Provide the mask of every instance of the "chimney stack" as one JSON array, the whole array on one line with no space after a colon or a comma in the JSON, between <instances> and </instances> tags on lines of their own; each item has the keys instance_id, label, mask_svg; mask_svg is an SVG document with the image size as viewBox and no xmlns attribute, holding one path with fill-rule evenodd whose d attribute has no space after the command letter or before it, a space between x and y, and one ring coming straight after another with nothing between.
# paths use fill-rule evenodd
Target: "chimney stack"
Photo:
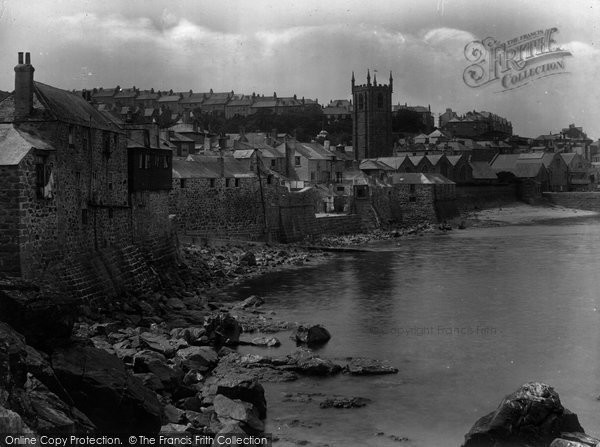
<instances>
[{"instance_id":1,"label":"chimney stack","mask_svg":"<svg viewBox=\"0 0 600 447\"><path fill-rule=\"evenodd\" d=\"M33 111L33 90L34 92L33 77L34 69L30 62L30 52L25 53L25 63L23 63L23 52L18 52L18 65L15 66L15 92L14 96L15 106L15 119L21 119L26 117Z\"/></svg>"}]
</instances>

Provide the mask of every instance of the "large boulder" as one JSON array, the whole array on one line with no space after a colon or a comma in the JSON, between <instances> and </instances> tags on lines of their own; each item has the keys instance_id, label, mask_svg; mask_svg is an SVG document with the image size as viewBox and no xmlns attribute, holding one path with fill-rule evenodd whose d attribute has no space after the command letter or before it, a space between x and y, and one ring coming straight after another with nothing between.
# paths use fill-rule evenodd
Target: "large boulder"
<instances>
[{"instance_id":1,"label":"large boulder","mask_svg":"<svg viewBox=\"0 0 600 447\"><path fill-rule=\"evenodd\" d=\"M208 371L215 367L218 362L218 357L217 353L213 348L206 346L191 346L177 351L175 358L175 362L180 365L183 369L185 371L195 370L203 373Z\"/></svg>"},{"instance_id":2,"label":"large boulder","mask_svg":"<svg viewBox=\"0 0 600 447\"><path fill-rule=\"evenodd\" d=\"M562 406L559 396L553 388L543 383L531 382L523 385L515 392L505 397L497 409L493 412L479 419L465 436L463 447L489 447L511 445L519 445L535 447L546 447L563 432L584 432L578 420L577 416Z\"/></svg>"},{"instance_id":3,"label":"large boulder","mask_svg":"<svg viewBox=\"0 0 600 447\"><path fill-rule=\"evenodd\" d=\"M19 390L11 395L11 405L26 421L30 427L40 434L67 433L89 434L95 430L94 424L78 409L67 404L38 380L30 376L23 390Z\"/></svg>"},{"instance_id":4,"label":"large boulder","mask_svg":"<svg viewBox=\"0 0 600 447\"><path fill-rule=\"evenodd\" d=\"M0 405L0 433L17 433L21 435L29 435L34 433L27 425L23 420L19 414Z\"/></svg>"},{"instance_id":5,"label":"large boulder","mask_svg":"<svg viewBox=\"0 0 600 447\"><path fill-rule=\"evenodd\" d=\"M0 322L0 405L4 405L13 388L22 388L26 382L27 378L27 367L26 363L27 353L27 347L24 337L7 324Z\"/></svg>"},{"instance_id":6,"label":"large boulder","mask_svg":"<svg viewBox=\"0 0 600 447\"><path fill-rule=\"evenodd\" d=\"M41 349L50 349L57 345L67 343L71 335L75 319L76 303L72 297L47 290L41 291L34 285L20 281L8 283L5 281L0 283L0 320L10 325L27 339L28 344Z\"/></svg>"},{"instance_id":7,"label":"large boulder","mask_svg":"<svg viewBox=\"0 0 600 447\"><path fill-rule=\"evenodd\" d=\"M255 377L245 374L231 374L219 380L216 384L216 394L220 394L231 399L238 399L252 404L257 411L260 418L263 419L266 417L267 404L264 393L264 388Z\"/></svg>"},{"instance_id":8,"label":"large boulder","mask_svg":"<svg viewBox=\"0 0 600 447\"><path fill-rule=\"evenodd\" d=\"M160 429L162 409L155 393L143 386L142 382L127 372L122 361L115 356L93 347L80 344L75 344L68 347L59 348L52 353L51 362L54 372L79 409L86 414L99 430L118 433L130 432L139 433L158 433Z\"/></svg>"},{"instance_id":9,"label":"large boulder","mask_svg":"<svg viewBox=\"0 0 600 447\"><path fill-rule=\"evenodd\" d=\"M237 320L227 313L216 313L208 316L205 320L204 326L208 339L213 346L236 345L239 341L240 335L242 331L242 327Z\"/></svg>"},{"instance_id":10,"label":"large boulder","mask_svg":"<svg viewBox=\"0 0 600 447\"><path fill-rule=\"evenodd\" d=\"M164 387L168 389L175 387L180 383L183 377L183 372L180 368L171 366L167 364L167 360L163 355L158 352L150 350L144 350L134 354L133 371L136 373L150 373L157 377Z\"/></svg>"},{"instance_id":11,"label":"large boulder","mask_svg":"<svg viewBox=\"0 0 600 447\"><path fill-rule=\"evenodd\" d=\"M351 375L373 375L394 374L398 373L398 369L384 362L378 360L358 357L349 359L348 362L344 368L344 372L345 372Z\"/></svg>"},{"instance_id":12,"label":"large boulder","mask_svg":"<svg viewBox=\"0 0 600 447\"><path fill-rule=\"evenodd\" d=\"M337 374L342 370L342 367L328 359L324 359L316 355L310 350L302 348L287 356L285 360L286 364L283 367L297 372L301 374L315 376L329 376Z\"/></svg>"},{"instance_id":13,"label":"large boulder","mask_svg":"<svg viewBox=\"0 0 600 447\"><path fill-rule=\"evenodd\" d=\"M215 412L218 417L220 422L224 424L239 423L244 430L249 433L259 433L264 431L264 423L260 420L256 411L252 404L238 400L233 400L217 393L213 402Z\"/></svg>"},{"instance_id":14,"label":"large boulder","mask_svg":"<svg viewBox=\"0 0 600 447\"><path fill-rule=\"evenodd\" d=\"M314 325L309 327L300 325L292 336L293 339L299 344L304 344L310 346L322 345L329 341L331 337L330 333L323 326L319 325Z\"/></svg>"}]
</instances>

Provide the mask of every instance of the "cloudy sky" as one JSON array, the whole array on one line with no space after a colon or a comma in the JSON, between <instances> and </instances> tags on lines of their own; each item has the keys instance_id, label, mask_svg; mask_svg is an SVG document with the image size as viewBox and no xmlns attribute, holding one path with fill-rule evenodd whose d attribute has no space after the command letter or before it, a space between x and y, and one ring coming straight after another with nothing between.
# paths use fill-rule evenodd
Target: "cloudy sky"
<instances>
[{"instance_id":1,"label":"cloudy sky","mask_svg":"<svg viewBox=\"0 0 600 447\"><path fill-rule=\"evenodd\" d=\"M14 68L18 51L31 51L36 80L67 89L114 86L199 91L229 91L286 96L312 97L325 104L332 99L350 97L350 76L354 69L358 82L364 82L367 68L377 71L378 81L388 80L390 69L394 77L393 104L429 105L436 116L448 107L461 113L474 109L491 111L512 120L514 131L527 137L557 131L571 123L584 127L591 138L600 138L600 2L596 0L392 0L386 1L338 0L144 0L0 0L0 39L3 49L0 55L0 90L14 89ZM534 31L557 26L556 43L573 54L565 60L567 73L536 80L521 88L503 92L499 83L473 89L464 84L463 72L467 66L463 48L470 42L491 36L503 42Z\"/></svg>"}]
</instances>

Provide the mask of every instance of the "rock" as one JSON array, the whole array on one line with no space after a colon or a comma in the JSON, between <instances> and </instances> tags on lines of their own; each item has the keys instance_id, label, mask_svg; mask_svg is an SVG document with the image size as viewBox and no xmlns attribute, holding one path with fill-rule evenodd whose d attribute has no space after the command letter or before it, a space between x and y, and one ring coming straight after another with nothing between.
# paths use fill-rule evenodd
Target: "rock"
<instances>
[{"instance_id":1,"label":"rock","mask_svg":"<svg viewBox=\"0 0 600 447\"><path fill-rule=\"evenodd\" d=\"M13 411L0 406L0 433L17 433L21 435L33 435L34 433L24 422L19 414Z\"/></svg>"},{"instance_id":2,"label":"rock","mask_svg":"<svg viewBox=\"0 0 600 447\"><path fill-rule=\"evenodd\" d=\"M218 361L218 356L215 350L207 346L191 346L177 351L175 359L176 363L180 365L185 371L195 370L204 373L215 367Z\"/></svg>"},{"instance_id":3,"label":"rock","mask_svg":"<svg viewBox=\"0 0 600 447\"><path fill-rule=\"evenodd\" d=\"M265 419L267 410L267 404L264 393L264 389L257 379L249 375L231 374L219 380L216 384L216 394L220 394L231 399L238 399L252 404L257 411L260 419Z\"/></svg>"},{"instance_id":4,"label":"rock","mask_svg":"<svg viewBox=\"0 0 600 447\"><path fill-rule=\"evenodd\" d=\"M123 364L117 357L92 347L79 344L56 349L51 355L51 363L56 375L79 409L83 411L100 430L108 432L140 432L155 433L160 430L162 409L154 392L143 386L142 382L128 373Z\"/></svg>"},{"instance_id":5,"label":"rock","mask_svg":"<svg viewBox=\"0 0 600 447\"><path fill-rule=\"evenodd\" d=\"M398 369L384 362L375 359L359 358L352 358L344 368L344 372L345 372L351 375L371 375L394 374L398 373Z\"/></svg>"},{"instance_id":6,"label":"rock","mask_svg":"<svg viewBox=\"0 0 600 447\"><path fill-rule=\"evenodd\" d=\"M137 373L150 373L157 377L165 388L169 389L177 386L181 382L183 375L183 371L177 367L172 367L168 365L165 357L158 352L149 350L144 350L139 352L134 356L133 363L133 371ZM153 387L149 387L152 389L157 389Z\"/></svg>"},{"instance_id":7,"label":"rock","mask_svg":"<svg viewBox=\"0 0 600 447\"><path fill-rule=\"evenodd\" d=\"M259 432L264 432L264 424L259 418L257 413L252 404L237 400L230 399L220 394L217 394L214 399L213 403L215 412L220 420L223 424L239 422L243 424L242 428L248 427L252 430Z\"/></svg>"},{"instance_id":8,"label":"rock","mask_svg":"<svg viewBox=\"0 0 600 447\"><path fill-rule=\"evenodd\" d=\"M142 332L139 337L141 344L151 350L161 353L168 358L172 358L177 350L186 347L188 343L180 339L171 340L164 335L150 332Z\"/></svg>"},{"instance_id":9,"label":"rock","mask_svg":"<svg viewBox=\"0 0 600 447\"><path fill-rule=\"evenodd\" d=\"M201 382L205 379L204 378L203 374L202 374L196 370L191 370L187 372L183 378L183 384L187 386L195 385L196 384Z\"/></svg>"},{"instance_id":10,"label":"rock","mask_svg":"<svg viewBox=\"0 0 600 447\"><path fill-rule=\"evenodd\" d=\"M574 433L561 433L560 438L555 438L549 447L597 447L600 443L600 439L596 438L590 436L580 432Z\"/></svg>"},{"instance_id":11,"label":"rock","mask_svg":"<svg viewBox=\"0 0 600 447\"><path fill-rule=\"evenodd\" d=\"M305 344L310 346L319 345L323 344L330 340L331 336L329 332L325 328L320 325L316 325L308 327L300 325L292 336L292 338L299 344Z\"/></svg>"},{"instance_id":12,"label":"rock","mask_svg":"<svg viewBox=\"0 0 600 447\"><path fill-rule=\"evenodd\" d=\"M243 254L239 259L240 264L244 264L250 266L255 266L257 265L256 258L253 252L249 251L248 251L244 253Z\"/></svg>"},{"instance_id":13,"label":"rock","mask_svg":"<svg viewBox=\"0 0 600 447\"><path fill-rule=\"evenodd\" d=\"M26 385L21 408L19 408L21 414L28 414L29 426L35 429L39 434L47 434L59 432L68 433L89 434L95 430L95 426L85 415L75 408L68 405L61 400L38 380L32 377L30 377Z\"/></svg>"},{"instance_id":14,"label":"rock","mask_svg":"<svg viewBox=\"0 0 600 447\"><path fill-rule=\"evenodd\" d=\"M328 398L321 402L319 406L323 409L330 408L346 408L344 409L353 408L359 408L365 406L372 401L366 398L358 397L347 398L343 397L337 397L333 398Z\"/></svg>"},{"instance_id":15,"label":"rock","mask_svg":"<svg viewBox=\"0 0 600 447\"><path fill-rule=\"evenodd\" d=\"M28 344L39 349L51 349L56 346L68 342L74 326L77 302L69 296L48 290L41 291L35 286L24 282L15 288L8 290L3 287L0 291L0 320L10 325L27 339Z\"/></svg>"},{"instance_id":16,"label":"rock","mask_svg":"<svg viewBox=\"0 0 600 447\"><path fill-rule=\"evenodd\" d=\"M0 390L3 389L9 393L13 387L23 387L27 379L27 368L26 364L27 350L24 337L7 324L0 322ZM0 400L0 405L4 405L5 401Z\"/></svg>"},{"instance_id":17,"label":"rock","mask_svg":"<svg viewBox=\"0 0 600 447\"><path fill-rule=\"evenodd\" d=\"M233 307L236 309L242 309L255 308L260 306L264 304L264 299L256 295L252 295L240 303Z\"/></svg>"},{"instance_id":18,"label":"rock","mask_svg":"<svg viewBox=\"0 0 600 447\"><path fill-rule=\"evenodd\" d=\"M531 382L523 385L515 392L505 397L497 409L493 412L479 419L465 436L463 447L488 446L509 444L535 446L547 446L563 432L584 432L578 420L577 416L562 406L559 396L553 388L543 383Z\"/></svg>"},{"instance_id":19,"label":"rock","mask_svg":"<svg viewBox=\"0 0 600 447\"><path fill-rule=\"evenodd\" d=\"M275 337L258 337L253 339L252 340L252 345L256 346L273 347L277 347L281 345L281 342Z\"/></svg>"},{"instance_id":20,"label":"rock","mask_svg":"<svg viewBox=\"0 0 600 447\"><path fill-rule=\"evenodd\" d=\"M167 424L166 424L160 428L160 433L172 434L177 433L183 433L187 431L187 425L183 424L179 424L169 423ZM169 436L169 440L173 442L177 442L177 437L175 437ZM187 440L187 436L181 439Z\"/></svg>"},{"instance_id":21,"label":"rock","mask_svg":"<svg viewBox=\"0 0 600 447\"><path fill-rule=\"evenodd\" d=\"M185 412L174 406L170 404L164 406L163 411L164 418L170 423L177 424L182 423L185 419Z\"/></svg>"},{"instance_id":22,"label":"rock","mask_svg":"<svg viewBox=\"0 0 600 447\"><path fill-rule=\"evenodd\" d=\"M341 366L327 359L320 358L310 351L305 349L299 349L287 357L286 363L288 364L282 368L289 367L293 370L305 375L326 376L335 375L341 371Z\"/></svg>"},{"instance_id":23,"label":"rock","mask_svg":"<svg viewBox=\"0 0 600 447\"><path fill-rule=\"evenodd\" d=\"M239 339L242 329L238 321L229 314L227 313L210 314L205 320L205 324L204 327L209 340L214 346L220 347L224 345L236 345Z\"/></svg>"},{"instance_id":24,"label":"rock","mask_svg":"<svg viewBox=\"0 0 600 447\"><path fill-rule=\"evenodd\" d=\"M183 302L183 301L177 298L171 298L167 300L166 305L169 309L180 310L184 309L187 307L186 306Z\"/></svg>"}]
</instances>

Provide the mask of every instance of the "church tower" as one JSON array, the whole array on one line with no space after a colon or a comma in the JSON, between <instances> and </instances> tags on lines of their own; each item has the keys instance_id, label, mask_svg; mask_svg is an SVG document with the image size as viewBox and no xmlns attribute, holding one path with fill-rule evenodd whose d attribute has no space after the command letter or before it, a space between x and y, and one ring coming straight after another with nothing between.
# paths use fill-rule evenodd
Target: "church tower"
<instances>
[{"instance_id":1,"label":"church tower","mask_svg":"<svg viewBox=\"0 0 600 447\"><path fill-rule=\"evenodd\" d=\"M393 147L391 127L392 121L392 100L393 82L391 71L388 85L377 83L376 74L374 74L373 83L371 81L370 71L367 71L367 84L356 85L353 71L351 81L354 107L353 114L353 145L356 159L361 160L367 158L373 158L393 155Z\"/></svg>"}]
</instances>

